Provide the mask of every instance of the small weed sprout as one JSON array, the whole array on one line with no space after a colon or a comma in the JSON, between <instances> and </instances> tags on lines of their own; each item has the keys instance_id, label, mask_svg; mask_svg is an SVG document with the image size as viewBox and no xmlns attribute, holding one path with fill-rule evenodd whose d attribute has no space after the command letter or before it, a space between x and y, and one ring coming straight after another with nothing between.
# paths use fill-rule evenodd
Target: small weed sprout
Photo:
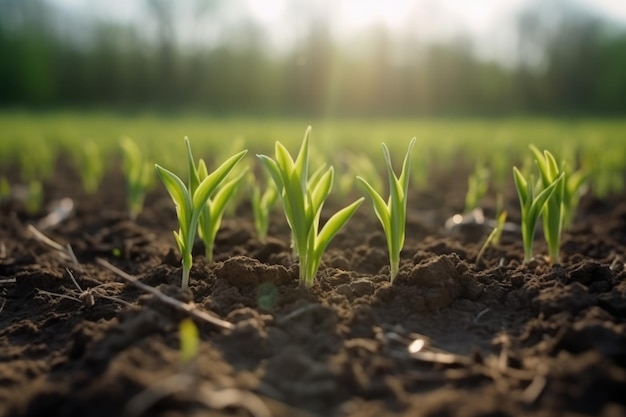
<instances>
[{"instance_id":1,"label":"small weed sprout","mask_svg":"<svg viewBox=\"0 0 626 417\"><path fill-rule=\"evenodd\" d=\"M213 256L215 240L222 221L223 216L228 203L232 201L248 168L242 171L234 178L224 183L220 184L215 192L207 201L201 212L198 225L198 234L204 245L206 259L209 264L213 262ZM196 171L194 166L190 166L190 172L195 171L193 183L199 184L209 175L204 160L201 158ZM193 163L193 157L189 153L189 161ZM190 147L187 151L190 152Z\"/></svg>"},{"instance_id":2,"label":"small weed sprout","mask_svg":"<svg viewBox=\"0 0 626 417\"><path fill-rule=\"evenodd\" d=\"M258 238L261 242L265 242L267 237L267 233L269 226L269 219L271 210L275 205L278 199L278 193L276 187L271 178L267 179L265 190L263 192L260 186L255 180L253 175L249 175L248 178L249 185L251 189L251 203L255 227Z\"/></svg>"},{"instance_id":3,"label":"small weed sprout","mask_svg":"<svg viewBox=\"0 0 626 417\"><path fill-rule=\"evenodd\" d=\"M275 183L282 202L286 219L292 231L294 250L299 259L300 267L300 280L308 286L312 285L320 265L323 253L330 242L338 232L352 216L363 201L363 197L337 212L330 218L318 233L320 217L323 205L330 193L332 187L334 174L333 168L320 168L309 178L308 174L309 162L309 141L311 130L309 125L306 132L295 162L284 145L277 141L275 145L275 160L265 155L257 155Z\"/></svg>"},{"instance_id":4,"label":"small weed sprout","mask_svg":"<svg viewBox=\"0 0 626 417\"><path fill-rule=\"evenodd\" d=\"M200 181L196 183L197 173L191 169L195 164L192 157L189 139L185 138L187 150L189 173L189 186L185 185L179 177L167 169L155 164L156 171L176 206L176 211L180 230L173 232L182 257L182 288L187 288L192 261L192 250L200 217L205 209L207 201L215 193L222 182L247 152L247 149L232 156L228 159L213 172Z\"/></svg>"},{"instance_id":5,"label":"small weed sprout","mask_svg":"<svg viewBox=\"0 0 626 417\"><path fill-rule=\"evenodd\" d=\"M143 208L146 191L153 185L154 178L150 163L146 161L135 141L125 136L120 143L123 153L123 169L126 186L126 200L130 218L134 220L141 212Z\"/></svg>"},{"instance_id":6,"label":"small weed sprout","mask_svg":"<svg viewBox=\"0 0 626 417\"><path fill-rule=\"evenodd\" d=\"M410 157L412 149L417 139L413 138L408 147L404 160L401 173L399 177L394 173L390 155L387 146L383 143L383 152L387 168L389 183L390 194L386 204L379 193L362 177L357 177L357 180L361 183L372 202L376 216L377 216L383 228L386 238L388 248L390 264L390 278L392 283L398 273L400 260L400 253L404 245L405 237L408 186L410 175Z\"/></svg>"},{"instance_id":7,"label":"small weed sprout","mask_svg":"<svg viewBox=\"0 0 626 417\"><path fill-rule=\"evenodd\" d=\"M521 226L524 251L524 263L530 262L534 256L532 252L536 226L537 221L548 200L560 185L563 179L563 174L561 174L550 184L546 187L542 189L541 182L535 183L532 174L528 181L517 167L513 167L514 180L519 199L521 212Z\"/></svg>"}]
</instances>

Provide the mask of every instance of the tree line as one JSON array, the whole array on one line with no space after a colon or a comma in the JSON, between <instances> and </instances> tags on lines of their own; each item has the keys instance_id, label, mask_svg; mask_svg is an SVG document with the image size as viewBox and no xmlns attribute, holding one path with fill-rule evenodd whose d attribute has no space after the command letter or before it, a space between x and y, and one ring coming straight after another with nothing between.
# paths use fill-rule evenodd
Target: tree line
<instances>
[{"instance_id":1,"label":"tree line","mask_svg":"<svg viewBox=\"0 0 626 417\"><path fill-rule=\"evenodd\" d=\"M476 53L472 41L461 37L439 42L425 42L409 37L402 38L381 26L372 28L362 46L347 44L334 38L326 23L320 19L312 19L303 35L290 50L279 53L270 52L264 43L262 30L251 21L237 28L236 39L209 47L205 45L180 45L173 35L167 15L155 13L156 36L153 40L142 35L142 29L127 23L112 21L93 22L83 27L68 28L49 4L39 0L0 0L0 105L4 107L75 107L197 109L221 113L370 116L542 114L622 114L626 106L626 30L595 16L575 10L563 9L556 24L534 8L522 13L517 20L518 42L510 63L488 60Z\"/></svg>"}]
</instances>

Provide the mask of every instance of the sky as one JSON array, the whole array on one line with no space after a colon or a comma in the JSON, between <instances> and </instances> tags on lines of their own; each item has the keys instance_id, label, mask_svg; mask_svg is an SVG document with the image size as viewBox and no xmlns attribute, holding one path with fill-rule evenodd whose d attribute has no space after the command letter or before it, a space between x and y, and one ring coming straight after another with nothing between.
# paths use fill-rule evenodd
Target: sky
<instances>
[{"instance_id":1,"label":"sky","mask_svg":"<svg viewBox=\"0 0 626 417\"><path fill-rule=\"evenodd\" d=\"M349 30L357 29L377 22L382 22L392 27L400 24L416 14L436 11L441 12L458 21L470 30L480 32L501 19L538 0L358 0L222 0L215 3L221 3L241 15L247 14L262 23L269 24L279 21L284 18L285 13L299 9L306 10L315 5L319 7L325 3L333 9L333 18L340 25ZM122 19L133 19L142 14L144 0L48 0L69 10L81 10ZM607 16L626 23L626 0L572 0L573 3L577 3ZM177 3L194 3L194 1L179 1ZM547 2L556 0L541 0Z\"/></svg>"},{"instance_id":2,"label":"sky","mask_svg":"<svg viewBox=\"0 0 626 417\"><path fill-rule=\"evenodd\" d=\"M534 4L548 4L552 2L568 2L626 26L626 0L383 0L207 0L171 0L177 9L177 33L180 40L208 44L220 42L224 27L233 27L243 21L254 22L263 32L271 47L288 49L293 41L302 33L304 20L314 17L330 24L334 36L347 42L359 36L372 26L383 25L394 33L412 33L422 39L445 40L450 37L467 36L479 47L478 53L484 56L497 58L504 56L514 42L514 26L516 14ZM121 20L143 25L147 15L146 0L47 0L65 11L79 15L90 15L99 19ZM198 4L217 4L217 10L200 10Z\"/></svg>"}]
</instances>

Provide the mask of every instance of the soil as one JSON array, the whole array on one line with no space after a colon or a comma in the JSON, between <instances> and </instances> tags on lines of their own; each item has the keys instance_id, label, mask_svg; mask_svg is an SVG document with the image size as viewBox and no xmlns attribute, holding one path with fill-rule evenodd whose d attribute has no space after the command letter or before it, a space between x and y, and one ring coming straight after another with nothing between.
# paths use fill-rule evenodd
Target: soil
<instances>
[{"instance_id":1,"label":"soil","mask_svg":"<svg viewBox=\"0 0 626 417\"><path fill-rule=\"evenodd\" d=\"M524 265L520 233L505 233L498 245L488 248L478 264L475 259L489 229L478 224L446 230L444 221L462 209L465 189L464 175L433 175L431 188L410 194L407 221L407 237L398 278L390 284L385 238L367 200L330 246L311 289L298 283L298 266L289 246L289 232L279 206L272 216L268 240L262 243L255 235L250 208L243 201L234 212L226 215L217 238L214 264L206 264L200 244L196 247L189 289L180 290L180 260L171 231L177 227L173 204L161 186L149 194L144 211L134 222L125 214L124 183L117 169L110 172L97 195L82 194L78 177L61 158L53 177L44 184L46 206L69 196L76 207L71 217L41 231L58 243L71 245L77 264L49 247L29 231L47 212L28 214L19 201L6 201L1 205L0 233L0 416L359 416L626 416L626 200L623 195L600 199L585 195L571 229L564 233L560 264L551 265L540 255L547 251L539 233L535 243L536 260ZM179 325L188 315L136 287L97 262L100 257L167 295L195 306L232 324L228 329L195 319L200 335L199 355L186 364L181 360ZM511 223L519 221L519 211L512 184L505 202ZM321 219L353 200L330 201ZM485 214L493 215L494 201L485 199ZM75 277L82 291L71 282L70 274Z\"/></svg>"}]
</instances>

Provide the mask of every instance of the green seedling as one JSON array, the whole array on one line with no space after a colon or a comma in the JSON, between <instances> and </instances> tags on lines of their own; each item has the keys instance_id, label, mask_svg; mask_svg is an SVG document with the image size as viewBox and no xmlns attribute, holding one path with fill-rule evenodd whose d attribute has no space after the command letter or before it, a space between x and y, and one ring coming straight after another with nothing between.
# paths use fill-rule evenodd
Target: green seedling
<instances>
[{"instance_id":1,"label":"green seedling","mask_svg":"<svg viewBox=\"0 0 626 417\"><path fill-rule=\"evenodd\" d=\"M229 156L235 154L238 150L246 148L246 142L243 137L236 137L234 140L230 141L228 146L223 146L222 144L216 149L215 160L225 160ZM224 210L224 214L228 216L234 215L237 207L244 202L247 197L243 191L245 188L237 186L235 190ZM238 164L233 169L233 170L229 175L234 177L239 175L248 170L248 166L243 164Z\"/></svg>"},{"instance_id":2,"label":"green seedling","mask_svg":"<svg viewBox=\"0 0 626 417\"><path fill-rule=\"evenodd\" d=\"M275 184L282 202L286 219L291 229L294 249L299 259L300 266L299 279L308 286L312 285L320 265L323 253L330 242L338 232L352 216L363 201L363 197L334 214L326 223L318 234L320 217L323 205L330 193L333 183L334 171L332 167L319 169L308 178L309 160L309 141L311 130L310 125L306 132L295 162L286 148L278 141L275 145L275 160L265 155L257 155L270 175Z\"/></svg>"},{"instance_id":3,"label":"green seedling","mask_svg":"<svg viewBox=\"0 0 626 417\"><path fill-rule=\"evenodd\" d=\"M492 244L495 245L499 244L507 217L508 215L507 211L503 209L504 203L504 197L502 193L498 193L496 199L496 213L495 217L497 222L497 226L498 230L495 235L492 239Z\"/></svg>"},{"instance_id":4,"label":"green seedling","mask_svg":"<svg viewBox=\"0 0 626 417\"><path fill-rule=\"evenodd\" d=\"M226 182L219 185L216 191L207 201L200 216L198 226L198 234L204 245L206 259L209 264L213 262L213 257L215 241L218 232L228 203L232 201L247 170L247 168L242 171L234 178ZM190 166L190 171L195 170L196 175L192 175L194 184L199 184L209 175L204 160L201 158L196 171L194 166ZM189 161L193 162L192 155L189 153Z\"/></svg>"},{"instance_id":5,"label":"green seedling","mask_svg":"<svg viewBox=\"0 0 626 417\"><path fill-rule=\"evenodd\" d=\"M123 153L123 169L126 186L126 199L130 218L134 220L142 211L147 190L152 186L154 180L154 176L151 170L151 164L145 159L135 141L125 136L120 143Z\"/></svg>"},{"instance_id":6,"label":"green seedling","mask_svg":"<svg viewBox=\"0 0 626 417\"><path fill-rule=\"evenodd\" d=\"M561 232L563 227L564 211L564 192L565 180L561 180L550 197L548 198L545 206L542 211L543 232L547 244L550 264L558 262L559 257ZM555 158L550 152L546 150L542 153L535 146L529 145L539 169L542 185L545 188L556 181L559 175L565 176L560 170Z\"/></svg>"},{"instance_id":7,"label":"green seedling","mask_svg":"<svg viewBox=\"0 0 626 417\"><path fill-rule=\"evenodd\" d=\"M187 364L195 360L198 356L200 341L198 329L192 319L186 318L181 321L179 328L180 350L180 358L182 364Z\"/></svg>"},{"instance_id":8,"label":"green seedling","mask_svg":"<svg viewBox=\"0 0 626 417\"><path fill-rule=\"evenodd\" d=\"M417 139L413 138L408 147L404 160L401 173L399 177L394 173L390 155L387 146L383 143L382 147L388 174L390 194L386 204L377 190L371 186L366 180L361 177L356 178L362 184L371 200L376 214L383 228L386 238L388 249L390 264L390 278L392 283L398 273L400 260L400 253L404 245L405 237L407 197L410 172L410 157L412 149Z\"/></svg>"},{"instance_id":9,"label":"green seedling","mask_svg":"<svg viewBox=\"0 0 626 417\"><path fill-rule=\"evenodd\" d=\"M83 188L87 194L94 194L98 189L104 175L104 165L101 153L97 145L92 141L85 141L79 149L79 154L76 158L76 164L80 175Z\"/></svg>"},{"instance_id":10,"label":"green seedling","mask_svg":"<svg viewBox=\"0 0 626 417\"><path fill-rule=\"evenodd\" d=\"M44 196L42 182L35 180L31 180L28 184L24 201L24 205L26 210L29 214L34 214L40 211L43 201Z\"/></svg>"},{"instance_id":11,"label":"green seedling","mask_svg":"<svg viewBox=\"0 0 626 417\"><path fill-rule=\"evenodd\" d=\"M417 149L416 153L413 158L413 165L420 167L411 171L411 178L410 180L413 188L419 190L425 190L429 183L429 173L433 158L433 150L427 146L427 141L421 141L416 143ZM375 188L379 190L383 188Z\"/></svg>"},{"instance_id":12,"label":"green seedling","mask_svg":"<svg viewBox=\"0 0 626 417\"><path fill-rule=\"evenodd\" d=\"M579 204L581 196L586 192L589 179L589 175L585 170L580 170L570 173L565 165L563 170L566 174L564 189L563 206L564 210L563 221L563 228L567 230L571 228L574 216Z\"/></svg>"},{"instance_id":13,"label":"green seedling","mask_svg":"<svg viewBox=\"0 0 626 417\"><path fill-rule=\"evenodd\" d=\"M562 169L560 169L554 157L550 152L546 150L542 154L536 146L530 145L530 149L534 156L541 175L542 182L544 187L548 184L555 180L558 175L563 174L563 179L553 195L548 201L542 213L542 217L545 237L548 246L550 263L555 263L559 261L560 243L561 234L563 229L570 226L574 213L579 201L582 190L587 178L586 174L582 171L570 172L566 168L566 164L562 162Z\"/></svg>"},{"instance_id":14,"label":"green seedling","mask_svg":"<svg viewBox=\"0 0 626 417\"><path fill-rule=\"evenodd\" d=\"M264 192L255 180L253 175L249 175L248 178L252 194L251 197L251 203L255 227L258 237L261 242L265 242L269 225L269 219L271 211L278 199L278 193L276 187L271 178L268 178Z\"/></svg>"},{"instance_id":15,"label":"green seedling","mask_svg":"<svg viewBox=\"0 0 626 417\"><path fill-rule=\"evenodd\" d=\"M56 154L52 148L51 142L41 139L34 139L29 145L29 149L36 149L36 152L22 152L19 154L20 172L20 177L24 182L41 181L50 177L54 171L54 167L56 159Z\"/></svg>"},{"instance_id":16,"label":"green seedling","mask_svg":"<svg viewBox=\"0 0 626 417\"><path fill-rule=\"evenodd\" d=\"M480 249L476 259L476 264L478 264L483 255L487 248L487 247L497 245L499 241L506 221L507 212L502 210L497 218L497 222L495 226L489 234Z\"/></svg>"},{"instance_id":17,"label":"green seedling","mask_svg":"<svg viewBox=\"0 0 626 417\"><path fill-rule=\"evenodd\" d=\"M473 173L468 178L468 189L466 195L464 212L469 213L476 208L477 208L480 202L487 192L489 187L489 179L490 173L488 169L481 165L477 165Z\"/></svg>"},{"instance_id":18,"label":"green seedling","mask_svg":"<svg viewBox=\"0 0 626 417\"><path fill-rule=\"evenodd\" d=\"M537 221L547 202L563 180L563 174L561 174L551 183L546 187L542 188L541 181L535 183L531 175L529 182L517 167L513 167L514 180L520 203L521 215L521 226L524 251L524 262L527 263L531 261L533 257L532 251Z\"/></svg>"},{"instance_id":19,"label":"green seedling","mask_svg":"<svg viewBox=\"0 0 626 417\"><path fill-rule=\"evenodd\" d=\"M8 180L5 176L1 176L3 177L0 177L0 202L2 202L10 199L11 197L11 188L10 184Z\"/></svg>"},{"instance_id":20,"label":"green seedling","mask_svg":"<svg viewBox=\"0 0 626 417\"><path fill-rule=\"evenodd\" d=\"M194 165L189 139L185 138L187 152L189 172L189 186L185 185L179 177L170 171L155 163L155 168L161 180L175 204L179 226L179 230L173 232L182 257L182 288L187 288L192 261L192 250L200 218L206 207L207 202L227 176L248 151L242 151L229 158L213 172L200 181L197 181L197 172L192 169Z\"/></svg>"},{"instance_id":21,"label":"green seedling","mask_svg":"<svg viewBox=\"0 0 626 417\"><path fill-rule=\"evenodd\" d=\"M338 180L339 196L348 196L352 189L357 175L367 179L368 182L376 189L382 189L383 183L379 172L371 158L366 155L367 154L350 154L346 157L344 173L340 175Z\"/></svg>"}]
</instances>

